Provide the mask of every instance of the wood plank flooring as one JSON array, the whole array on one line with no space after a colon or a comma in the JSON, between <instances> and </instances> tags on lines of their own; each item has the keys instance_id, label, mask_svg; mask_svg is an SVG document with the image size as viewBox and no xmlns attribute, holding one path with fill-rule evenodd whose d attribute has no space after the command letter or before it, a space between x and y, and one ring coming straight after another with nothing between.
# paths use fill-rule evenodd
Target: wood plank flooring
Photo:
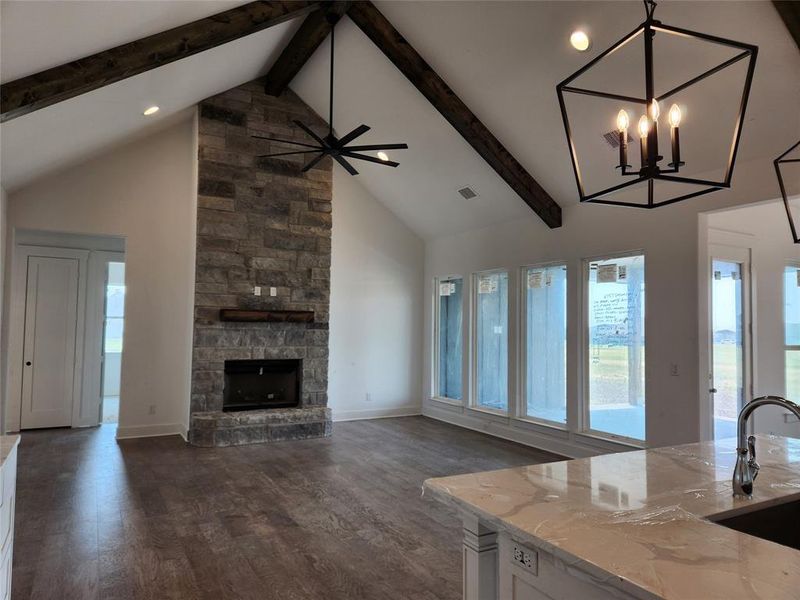
<instances>
[{"instance_id":1,"label":"wood plank flooring","mask_svg":"<svg viewBox=\"0 0 800 600\"><path fill-rule=\"evenodd\" d=\"M557 460L553 455L419 416L335 424L333 438L219 449L190 448L177 436L115 442L113 426L84 430L54 430L23 433L19 457L12 599L101 599L407 600L456 600L461 598L460 524L455 514L439 503L421 496L421 483L425 478Z\"/></svg>"}]
</instances>

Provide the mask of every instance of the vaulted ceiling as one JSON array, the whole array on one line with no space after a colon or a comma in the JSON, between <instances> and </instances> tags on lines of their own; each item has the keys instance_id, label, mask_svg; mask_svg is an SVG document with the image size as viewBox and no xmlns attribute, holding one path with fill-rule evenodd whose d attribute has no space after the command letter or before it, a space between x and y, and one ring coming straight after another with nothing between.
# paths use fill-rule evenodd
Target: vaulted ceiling
<instances>
[{"instance_id":1,"label":"vaulted ceiling","mask_svg":"<svg viewBox=\"0 0 800 600\"><path fill-rule=\"evenodd\" d=\"M385 2L375 4L537 181L564 207L578 201L555 93L555 84L644 20L639 2ZM335 124L343 132L363 122L373 127L362 142L406 141L411 149L391 154L402 164L398 169L364 165L357 180L421 236L431 238L529 215L530 209L346 16L337 27ZM37 177L187 116L187 109L204 98L266 73L299 25L299 18L247 37L18 118L0 125L0 175L5 188L19 188ZM0 79L4 82L230 8L242 2L48 2L3 1L0 5ZM800 127L800 52L771 4L766 2L662 2L656 14L665 22L759 45L760 54L738 160L745 161L774 157L797 138ZM316 111L327 115L328 58L330 47L326 40L289 85ZM580 55L568 45L568 33L579 25L591 32L592 49ZM481 196L465 201L456 191L471 185ZM142 109L153 103L162 107L155 119L142 117ZM713 121L695 118L693 127L714 129ZM623 70L608 77L625 76Z\"/></svg>"}]
</instances>

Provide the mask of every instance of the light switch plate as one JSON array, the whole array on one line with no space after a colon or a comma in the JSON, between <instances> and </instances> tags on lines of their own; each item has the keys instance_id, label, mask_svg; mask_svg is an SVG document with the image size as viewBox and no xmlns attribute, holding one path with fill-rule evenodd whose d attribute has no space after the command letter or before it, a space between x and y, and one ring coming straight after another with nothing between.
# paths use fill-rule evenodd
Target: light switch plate
<instances>
[{"instance_id":1,"label":"light switch plate","mask_svg":"<svg viewBox=\"0 0 800 600\"><path fill-rule=\"evenodd\" d=\"M277 296L277 288L275 287L271 287L269 288L270 296L273 297Z\"/></svg>"},{"instance_id":2,"label":"light switch plate","mask_svg":"<svg viewBox=\"0 0 800 600\"><path fill-rule=\"evenodd\" d=\"M254 295L257 296L261 296L261 287L259 286L255 286L254 289Z\"/></svg>"}]
</instances>

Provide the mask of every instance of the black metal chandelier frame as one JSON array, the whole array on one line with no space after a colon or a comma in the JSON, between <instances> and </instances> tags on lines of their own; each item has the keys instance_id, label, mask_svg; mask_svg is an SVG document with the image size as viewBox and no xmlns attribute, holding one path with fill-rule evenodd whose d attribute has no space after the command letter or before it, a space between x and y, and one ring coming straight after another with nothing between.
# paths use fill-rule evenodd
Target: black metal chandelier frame
<instances>
[{"instance_id":1,"label":"black metal chandelier frame","mask_svg":"<svg viewBox=\"0 0 800 600\"><path fill-rule=\"evenodd\" d=\"M797 230L800 223L796 223L789 204L789 196L787 191L785 185L780 166L789 163L800 163L800 158L785 158L800 146L800 140L774 160L774 165L787 215L794 243L800 245L800 231Z\"/></svg>"},{"instance_id":2,"label":"black metal chandelier frame","mask_svg":"<svg viewBox=\"0 0 800 600\"><path fill-rule=\"evenodd\" d=\"M730 187L758 51L757 46L663 24L652 16L657 4L652 0L644 0L647 19L635 29L556 86L558 98L572 163L581 202L644 208L656 208ZM565 93L586 95L644 105L646 114L654 101L660 102L744 59L749 61L724 178L720 181L693 178L679 175L680 169L685 163L678 161L670 163L668 169L661 168L658 163L664 157L658 156L656 128L651 126L648 131L646 159L639 170L627 170L630 166L621 161L620 175L634 178L591 194L586 193L579 166L569 118L565 102ZM712 43L742 50L733 57L656 97L653 63L653 39L658 32L699 39ZM634 40L640 35L644 37L645 94L644 98L573 87L571 83L605 58ZM706 186L706 189L685 194L659 202L654 201L654 180ZM604 199L604 196L645 181L648 183L647 204Z\"/></svg>"}]
</instances>

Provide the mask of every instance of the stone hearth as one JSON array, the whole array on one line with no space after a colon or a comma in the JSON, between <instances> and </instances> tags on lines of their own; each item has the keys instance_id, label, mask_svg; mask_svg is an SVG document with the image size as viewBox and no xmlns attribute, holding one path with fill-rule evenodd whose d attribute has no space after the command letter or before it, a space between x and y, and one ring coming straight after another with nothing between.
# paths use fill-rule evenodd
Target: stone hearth
<instances>
[{"instance_id":1,"label":"stone hearth","mask_svg":"<svg viewBox=\"0 0 800 600\"><path fill-rule=\"evenodd\" d=\"M198 205L195 310L190 431L190 443L200 446L220 446L299 439L331 435L331 416L327 406L328 331L331 245L331 164L328 158L304 174L302 156L296 160L262 159L257 156L286 150L286 145L252 138L256 135L308 141L304 133L291 122L297 118L322 131L327 125L289 90L277 99L264 94L262 81L255 81L208 99L199 106ZM298 408L222 412L225 360L297 359L303 362ZM305 318L261 321L231 320L230 315L247 315L251 311L262 311L267 315L302 314ZM256 285L261 287L262 295L254 295Z\"/></svg>"},{"instance_id":2,"label":"stone hearth","mask_svg":"<svg viewBox=\"0 0 800 600\"><path fill-rule=\"evenodd\" d=\"M332 429L330 408L325 407L308 407L310 408L258 410L235 412L212 411L193 414L191 423L192 443L197 446L206 447L218 447L257 443L305 439L330 436Z\"/></svg>"}]
</instances>

